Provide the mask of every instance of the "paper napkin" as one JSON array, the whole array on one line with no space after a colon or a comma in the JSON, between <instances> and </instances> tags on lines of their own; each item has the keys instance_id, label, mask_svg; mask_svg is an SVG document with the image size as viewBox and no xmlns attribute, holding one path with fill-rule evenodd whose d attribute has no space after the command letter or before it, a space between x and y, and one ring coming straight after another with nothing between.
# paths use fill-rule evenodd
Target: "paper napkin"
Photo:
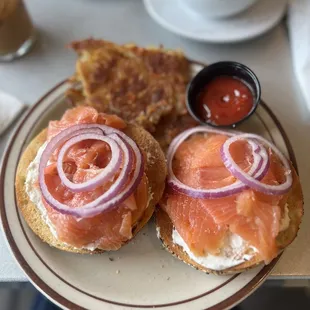
<instances>
[{"instance_id":1,"label":"paper napkin","mask_svg":"<svg viewBox=\"0 0 310 310\"><path fill-rule=\"evenodd\" d=\"M4 92L0 90L0 135L4 132L7 127L12 123L21 112L24 109L25 105L24 103L13 96Z\"/></svg>"},{"instance_id":2,"label":"paper napkin","mask_svg":"<svg viewBox=\"0 0 310 310\"><path fill-rule=\"evenodd\" d=\"M292 52L295 74L299 84L308 108L310 111L310 0L291 0L289 4L288 13L288 18L287 20Z\"/></svg>"}]
</instances>

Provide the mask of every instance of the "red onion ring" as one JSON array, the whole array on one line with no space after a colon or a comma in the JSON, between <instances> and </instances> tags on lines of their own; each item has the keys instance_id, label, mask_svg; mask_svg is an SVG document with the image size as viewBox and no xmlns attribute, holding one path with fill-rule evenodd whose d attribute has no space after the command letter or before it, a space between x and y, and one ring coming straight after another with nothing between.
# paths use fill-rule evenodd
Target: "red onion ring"
<instances>
[{"instance_id":1,"label":"red onion ring","mask_svg":"<svg viewBox=\"0 0 310 310\"><path fill-rule=\"evenodd\" d=\"M253 134L242 134L228 139L223 145L221 151L221 155L223 162L226 167L231 173L234 176L249 187L260 192L270 195L280 195L284 194L289 191L293 181L290 167L289 163L282 153L273 145L265 139L257 135ZM270 185L262 183L258 180L254 178L250 175L245 173L234 161L229 151L230 146L235 142L241 140L248 140L250 139L261 141L271 149L277 156L281 161L287 172L285 175L286 177L286 181L279 185Z\"/></svg>"},{"instance_id":2,"label":"red onion ring","mask_svg":"<svg viewBox=\"0 0 310 310\"><path fill-rule=\"evenodd\" d=\"M134 141L122 132L113 128L104 125L92 124L84 124L82 125L75 125L64 130L50 140L42 154L39 167L39 182L41 191L44 198L50 206L61 213L75 216L81 218L92 217L101 213L118 205L130 196L136 189L142 178L144 170L144 163L142 154ZM122 150L123 154L123 167L117 179L107 191L93 201L79 208L71 208L55 199L49 191L45 182L44 170L52 153L69 139L76 136L89 134L89 137L99 135L102 137L106 134L108 138L114 140ZM133 173L132 179L128 183L128 176Z\"/></svg>"},{"instance_id":3,"label":"red onion ring","mask_svg":"<svg viewBox=\"0 0 310 310\"><path fill-rule=\"evenodd\" d=\"M59 176L63 184L73 192L78 192L89 191L94 189L110 180L113 175L118 171L122 162L122 153L120 148L118 144L112 139L108 137L100 135L87 133L81 135L75 136L67 141L62 147L58 155L57 164L57 168ZM85 182L81 183L74 183L69 180L66 175L63 169L63 159L69 148L81 141L87 140L91 140L91 139L103 141L109 145L111 150L111 159L107 166L95 177Z\"/></svg>"},{"instance_id":4,"label":"red onion ring","mask_svg":"<svg viewBox=\"0 0 310 310\"><path fill-rule=\"evenodd\" d=\"M232 137L237 135L235 132L219 130L205 126L199 126L194 128L187 130L176 137L172 142L168 150L167 159L169 177L168 178L168 185L175 190L186 195L194 198L207 199L213 199L227 197L238 193L247 188L247 185L238 180L232 184L221 188L211 189L196 189L185 184L178 180L173 171L172 162L174 155L179 147L187 138L193 134L202 132L207 133L215 133ZM267 173L269 162L268 156L264 159L257 152L265 148L263 148L255 142L251 142L254 161L250 169L247 173L257 179L261 179Z\"/></svg>"},{"instance_id":5,"label":"red onion ring","mask_svg":"<svg viewBox=\"0 0 310 310\"><path fill-rule=\"evenodd\" d=\"M256 141L248 140L247 142L249 143L252 148L253 162L252 166L255 166L256 168L253 173L254 177L256 175L255 179L260 180L267 174L269 167L270 163L268 154L266 150L261 144L257 144L257 142ZM248 173L248 175L253 175L249 173Z\"/></svg>"}]
</instances>

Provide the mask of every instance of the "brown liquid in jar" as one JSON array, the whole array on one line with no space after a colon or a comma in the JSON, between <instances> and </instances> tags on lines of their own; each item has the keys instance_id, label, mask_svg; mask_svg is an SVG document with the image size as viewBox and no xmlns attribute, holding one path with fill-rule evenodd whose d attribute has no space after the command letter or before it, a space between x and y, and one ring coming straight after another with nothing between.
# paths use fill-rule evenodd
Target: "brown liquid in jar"
<instances>
[{"instance_id":1,"label":"brown liquid in jar","mask_svg":"<svg viewBox=\"0 0 310 310\"><path fill-rule=\"evenodd\" d=\"M0 56L10 54L15 52L33 35L34 29L31 21L27 11L24 4L22 0L0 0Z\"/></svg>"}]
</instances>

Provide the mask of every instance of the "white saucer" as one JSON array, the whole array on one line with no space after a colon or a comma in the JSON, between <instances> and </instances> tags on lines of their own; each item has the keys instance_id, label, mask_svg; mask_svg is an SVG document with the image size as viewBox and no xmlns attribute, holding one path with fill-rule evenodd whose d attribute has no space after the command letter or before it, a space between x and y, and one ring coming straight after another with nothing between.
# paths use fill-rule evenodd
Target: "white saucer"
<instances>
[{"instance_id":1,"label":"white saucer","mask_svg":"<svg viewBox=\"0 0 310 310\"><path fill-rule=\"evenodd\" d=\"M145 7L151 17L163 27L179 35L192 39L200 41L219 43L223 43L236 42L250 39L258 36L266 32L275 26L281 19L285 12L287 4L287 0L260 0L253 6L247 10L233 17L222 19L213 19L192 13L185 9L180 0L144 0Z\"/></svg>"}]
</instances>

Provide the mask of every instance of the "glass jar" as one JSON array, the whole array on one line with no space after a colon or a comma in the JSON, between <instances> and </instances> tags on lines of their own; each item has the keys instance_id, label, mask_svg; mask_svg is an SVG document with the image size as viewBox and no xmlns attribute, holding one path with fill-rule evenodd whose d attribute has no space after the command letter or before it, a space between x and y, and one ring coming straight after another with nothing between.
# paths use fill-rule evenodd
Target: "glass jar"
<instances>
[{"instance_id":1,"label":"glass jar","mask_svg":"<svg viewBox=\"0 0 310 310\"><path fill-rule=\"evenodd\" d=\"M26 54L31 48L34 45L36 37L35 30L31 21L30 17L24 4L22 0L0 0L0 61L10 61L16 58L18 58Z\"/></svg>"}]
</instances>

